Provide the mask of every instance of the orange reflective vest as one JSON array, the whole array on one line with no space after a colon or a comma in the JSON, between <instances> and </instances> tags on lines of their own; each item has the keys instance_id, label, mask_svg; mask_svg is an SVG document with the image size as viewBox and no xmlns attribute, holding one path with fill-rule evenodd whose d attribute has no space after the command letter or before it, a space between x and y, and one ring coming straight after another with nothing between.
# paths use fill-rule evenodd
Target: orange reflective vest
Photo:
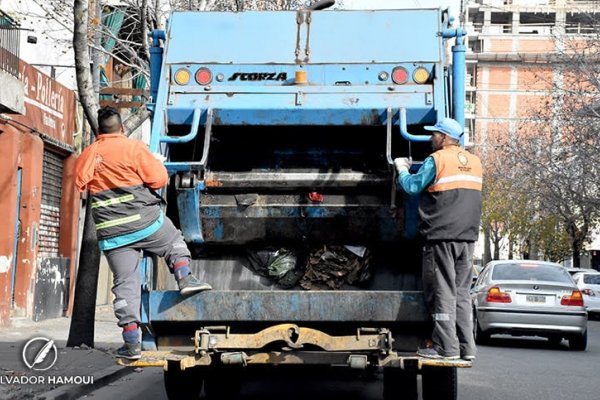
<instances>
[{"instance_id":1,"label":"orange reflective vest","mask_svg":"<svg viewBox=\"0 0 600 400\"><path fill-rule=\"evenodd\" d=\"M75 167L75 183L81 192L89 187L91 195L92 209L98 239L103 240L122 236L146 229L161 217L161 198L153 191L165 185L169 179L164 165L154 157L143 142L130 139L119 133L98 135L96 142L86 148L77 160Z\"/></svg>"},{"instance_id":2,"label":"orange reflective vest","mask_svg":"<svg viewBox=\"0 0 600 400\"><path fill-rule=\"evenodd\" d=\"M448 146L430 155L435 162L436 174L434 181L422 195L419 208L421 220L420 225L420 232L423 237L428 240L463 241L476 241L478 237L481 214L482 166L479 158L458 146Z\"/></svg>"},{"instance_id":3,"label":"orange reflective vest","mask_svg":"<svg viewBox=\"0 0 600 400\"><path fill-rule=\"evenodd\" d=\"M471 189L481 191L482 187L482 168L481 163L478 157L457 146L449 146L432 154L436 167L436 175L435 180L432 185L428 187L427 192L439 192L456 189Z\"/></svg>"}]
</instances>

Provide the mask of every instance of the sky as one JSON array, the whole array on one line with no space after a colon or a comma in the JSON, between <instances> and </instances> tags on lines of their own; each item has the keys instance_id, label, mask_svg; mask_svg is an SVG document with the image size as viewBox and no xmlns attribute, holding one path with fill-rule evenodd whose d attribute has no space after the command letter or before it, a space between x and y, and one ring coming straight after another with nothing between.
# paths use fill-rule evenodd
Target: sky
<instances>
[{"instance_id":1,"label":"sky","mask_svg":"<svg viewBox=\"0 0 600 400\"><path fill-rule=\"evenodd\" d=\"M452 15L458 16L460 7L460 0L343 0L343 8L350 9L368 9L391 8L409 8L432 7L446 7L450 6Z\"/></svg>"}]
</instances>

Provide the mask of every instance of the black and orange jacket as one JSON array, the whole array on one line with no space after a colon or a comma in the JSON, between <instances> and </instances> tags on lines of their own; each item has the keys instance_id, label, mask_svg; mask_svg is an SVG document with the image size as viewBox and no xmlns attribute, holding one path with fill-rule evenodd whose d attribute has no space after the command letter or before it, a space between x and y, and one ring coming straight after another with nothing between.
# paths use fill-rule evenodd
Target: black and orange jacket
<instances>
[{"instance_id":1,"label":"black and orange jacket","mask_svg":"<svg viewBox=\"0 0 600 400\"><path fill-rule=\"evenodd\" d=\"M449 146L435 152L431 156L435 162L436 172L435 179L422 195L420 202L420 232L426 240L476 241L478 237L482 206L482 166L479 158L458 146Z\"/></svg>"},{"instance_id":2,"label":"black and orange jacket","mask_svg":"<svg viewBox=\"0 0 600 400\"><path fill-rule=\"evenodd\" d=\"M93 215L99 240L111 238L139 231L146 228L158 220L161 214L160 206L161 198L153 191L164 186L168 180L168 174L162 163L153 156L145 144L141 141L130 139L119 133L98 135L97 140L83 151L75 165L75 184L81 192L90 187Z\"/></svg>"}]
</instances>

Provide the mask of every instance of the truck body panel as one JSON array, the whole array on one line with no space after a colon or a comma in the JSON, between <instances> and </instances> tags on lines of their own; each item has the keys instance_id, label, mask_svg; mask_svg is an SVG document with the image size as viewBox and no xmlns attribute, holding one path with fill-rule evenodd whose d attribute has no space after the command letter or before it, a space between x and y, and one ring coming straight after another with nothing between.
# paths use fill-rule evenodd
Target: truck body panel
<instances>
[{"instance_id":1,"label":"truck body panel","mask_svg":"<svg viewBox=\"0 0 600 400\"><path fill-rule=\"evenodd\" d=\"M182 368L284 363L338 365L342 359L350 368L395 367L415 373L425 366L449 366L446 361L422 361L414 353L420 341L431 333L420 277L420 241L416 238L418 197L403 195L396 186L395 157L411 157L415 170L430 151L429 136L423 127L450 115L462 123L462 101L455 98L464 87L464 31L450 28L447 10L437 9L402 10L247 12L173 12L166 33L153 32L151 151L167 155L166 167L172 179L166 193L168 214L180 228L193 254L192 271L202 280L210 283L214 290L187 297L180 296L167 276L149 259L143 264L144 286L143 298L144 348L155 352L146 365L169 365L173 361ZM310 265L324 261L312 258L315 249L344 249L344 244L362 248L361 280L336 285L340 290L318 290L332 282L287 287L252 266L246 255L260 251L291 251L297 258L295 270L306 275ZM451 69L446 59L448 38L457 37ZM471 366L468 362L457 361L453 366Z\"/></svg>"}]
</instances>

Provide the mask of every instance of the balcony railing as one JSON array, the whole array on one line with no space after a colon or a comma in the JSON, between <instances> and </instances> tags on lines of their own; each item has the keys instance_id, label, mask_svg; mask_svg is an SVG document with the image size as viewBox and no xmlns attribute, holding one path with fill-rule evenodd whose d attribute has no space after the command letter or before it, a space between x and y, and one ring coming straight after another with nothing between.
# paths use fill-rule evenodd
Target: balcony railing
<instances>
[{"instance_id":1,"label":"balcony railing","mask_svg":"<svg viewBox=\"0 0 600 400\"><path fill-rule=\"evenodd\" d=\"M19 68L20 29L19 25L9 16L0 10L0 69L18 78Z\"/></svg>"}]
</instances>

